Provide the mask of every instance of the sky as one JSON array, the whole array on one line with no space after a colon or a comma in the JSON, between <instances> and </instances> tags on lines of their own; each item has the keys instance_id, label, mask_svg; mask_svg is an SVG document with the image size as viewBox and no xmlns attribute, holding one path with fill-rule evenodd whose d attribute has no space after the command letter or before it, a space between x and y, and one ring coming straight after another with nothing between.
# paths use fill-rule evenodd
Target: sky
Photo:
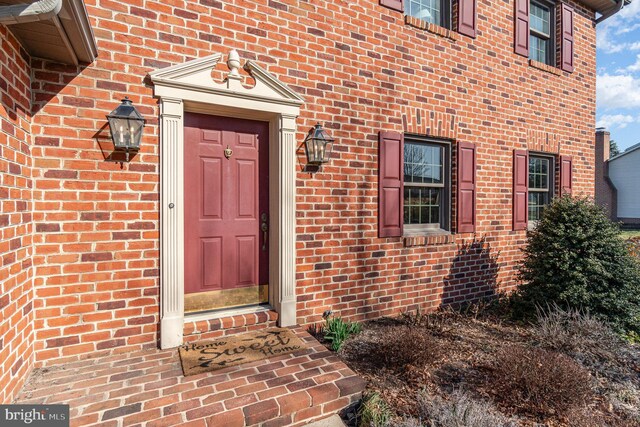
<instances>
[{"instance_id":1,"label":"sky","mask_svg":"<svg viewBox=\"0 0 640 427\"><path fill-rule=\"evenodd\" d=\"M596 127L606 127L611 133L611 139L615 140L621 151L635 144L640 142L640 0L634 0L631 4L626 6L617 14L597 25L597 96Z\"/></svg>"}]
</instances>

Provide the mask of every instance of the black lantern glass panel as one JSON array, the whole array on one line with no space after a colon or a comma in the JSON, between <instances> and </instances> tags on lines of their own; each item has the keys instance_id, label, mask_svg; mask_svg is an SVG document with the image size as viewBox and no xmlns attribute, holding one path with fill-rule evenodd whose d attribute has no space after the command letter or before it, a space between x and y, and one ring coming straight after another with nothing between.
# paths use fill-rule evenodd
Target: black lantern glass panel
<instances>
[{"instance_id":1,"label":"black lantern glass panel","mask_svg":"<svg viewBox=\"0 0 640 427\"><path fill-rule=\"evenodd\" d=\"M328 162L330 158L334 140L323 128L318 122L310 131L305 139L305 147L307 158L309 164L318 165Z\"/></svg>"},{"instance_id":2,"label":"black lantern glass panel","mask_svg":"<svg viewBox=\"0 0 640 427\"><path fill-rule=\"evenodd\" d=\"M145 124L145 120L133 105L130 99L126 96L120 105L107 116L113 142L116 150L122 150L126 151L127 162L129 159L129 150L137 151L139 148L143 130Z\"/></svg>"}]
</instances>

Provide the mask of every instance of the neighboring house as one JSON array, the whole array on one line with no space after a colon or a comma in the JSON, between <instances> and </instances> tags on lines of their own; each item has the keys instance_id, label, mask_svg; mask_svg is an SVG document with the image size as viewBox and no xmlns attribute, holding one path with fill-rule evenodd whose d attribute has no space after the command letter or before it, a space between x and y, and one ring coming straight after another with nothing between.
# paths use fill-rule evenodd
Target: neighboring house
<instances>
[{"instance_id":1,"label":"neighboring house","mask_svg":"<svg viewBox=\"0 0 640 427\"><path fill-rule=\"evenodd\" d=\"M516 268L529 225L552 198L563 192L593 196L596 12L607 15L618 9L613 0L483 2L472 0L371 1L215 0L142 1L42 0L27 8L21 0L0 1L0 257L0 401L9 402L31 368L111 352L159 346L172 348L186 341L278 324L285 325L318 323L327 309L353 321L476 300L516 286ZM126 95L146 120L140 151L128 159L114 148L106 117ZM335 139L331 160L320 167L308 167L303 140L318 121ZM114 133L117 143L126 128Z\"/></svg>"},{"instance_id":2,"label":"neighboring house","mask_svg":"<svg viewBox=\"0 0 640 427\"><path fill-rule=\"evenodd\" d=\"M596 202L606 210L611 220L619 222L628 227L640 227L640 195L639 191L640 185L640 144L633 145L620 154L610 158L610 133L603 129L598 129L596 133L596 169L595 194Z\"/></svg>"}]
</instances>

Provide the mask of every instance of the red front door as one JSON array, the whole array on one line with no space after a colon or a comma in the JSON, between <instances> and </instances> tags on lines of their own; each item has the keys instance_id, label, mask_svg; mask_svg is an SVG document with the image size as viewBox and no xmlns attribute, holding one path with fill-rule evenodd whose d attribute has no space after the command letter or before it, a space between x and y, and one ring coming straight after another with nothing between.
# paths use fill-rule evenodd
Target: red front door
<instances>
[{"instance_id":1,"label":"red front door","mask_svg":"<svg viewBox=\"0 0 640 427\"><path fill-rule=\"evenodd\" d=\"M268 280L268 233L262 229L268 225L268 123L256 121L187 113L185 117L184 141L185 247L185 294L208 292L234 290L265 285ZM225 305L245 305L236 301ZM213 308L224 306L214 302Z\"/></svg>"}]
</instances>

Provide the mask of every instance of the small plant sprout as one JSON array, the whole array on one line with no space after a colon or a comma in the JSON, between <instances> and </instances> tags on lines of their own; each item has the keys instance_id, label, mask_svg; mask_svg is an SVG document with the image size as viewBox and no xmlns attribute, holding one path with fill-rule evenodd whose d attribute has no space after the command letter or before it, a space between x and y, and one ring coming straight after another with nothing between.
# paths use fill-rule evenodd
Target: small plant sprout
<instances>
[{"instance_id":1,"label":"small plant sprout","mask_svg":"<svg viewBox=\"0 0 640 427\"><path fill-rule=\"evenodd\" d=\"M361 324L356 322L343 321L341 317L332 317L330 313L325 319L325 325L323 329L324 337L325 340L331 342L331 349L334 351L338 351L346 339L350 336L361 332L362 328Z\"/></svg>"}]
</instances>

